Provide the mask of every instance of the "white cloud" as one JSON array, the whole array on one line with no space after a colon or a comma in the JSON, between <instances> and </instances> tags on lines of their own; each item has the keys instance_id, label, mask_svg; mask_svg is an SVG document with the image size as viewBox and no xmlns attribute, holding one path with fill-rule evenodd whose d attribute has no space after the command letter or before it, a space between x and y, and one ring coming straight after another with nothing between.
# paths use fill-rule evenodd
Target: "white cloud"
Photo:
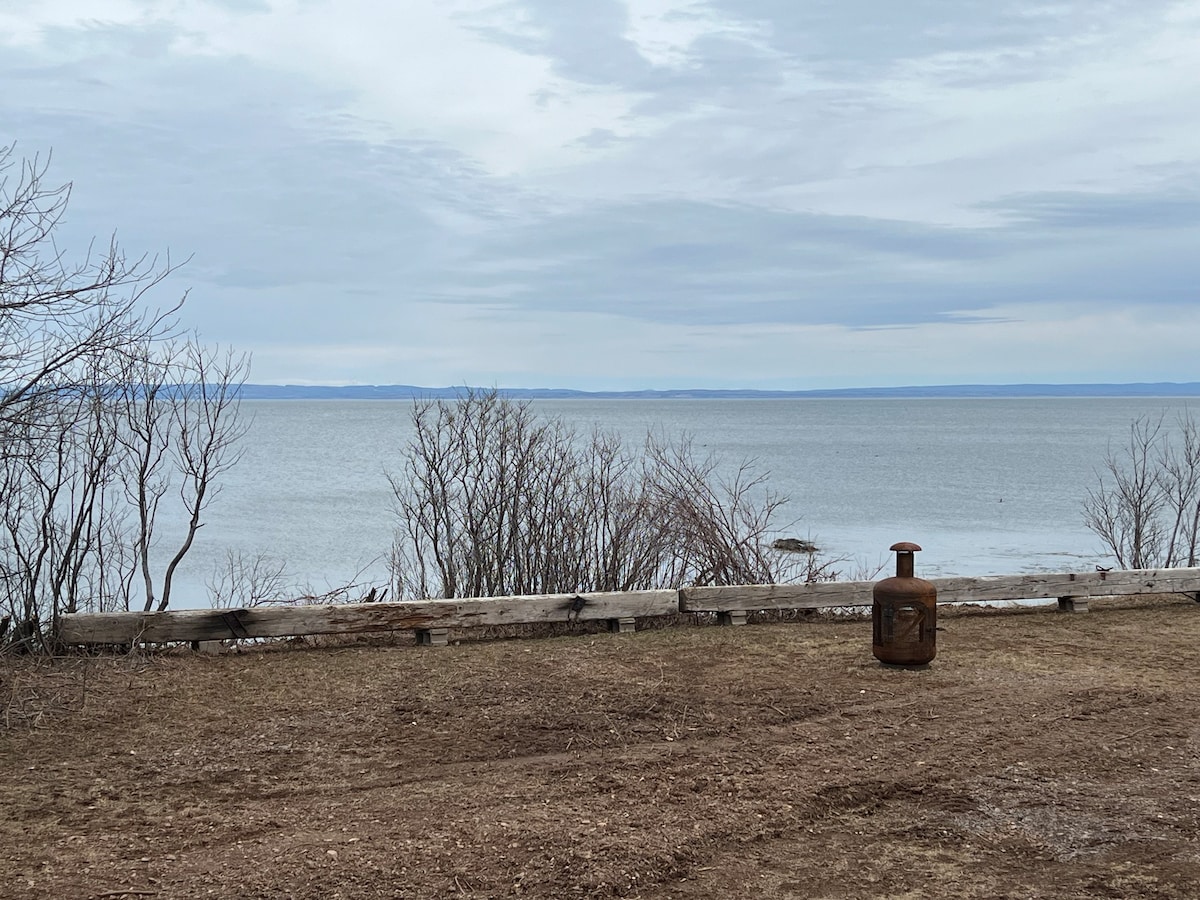
<instances>
[{"instance_id":1,"label":"white cloud","mask_svg":"<svg viewBox=\"0 0 1200 900\"><path fill-rule=\"evenodd\" d=\"M51 48L58 54L63 51L53 30L91 28L100 25L133 26L145 24L147 20L146 5L135 0L31 0L11 0L0 8L0 45Z\"/></svg>"},{"instance_id":2,"label":"white cloud","mask_svg":"<svg viewBox=\"0 0 1200 900\"><path fill-rule=\"evenodd\" d=\"M581 153L574 143L597 127L623 132L622 118L628 113L634 99L621 93L575 84L553 72L550 60L494 42L479 30L484 26L507 33L523 31L519 17L497 23L494 4L480 0L415 0L390 6L367 0L345 0L337 4L305 4L272 9L270 13L233 15L193 25L202 38L193 45L194 52L248 58L265 67L292 73L322 87L346 91L346 111L360 120L370 139L415 139L443 141L476 160L493 174L506 175L553 163Z\"/></svg>"},{"instance_id":3,"label":"white cloud","mask_svg":"<svg viewBox=\"0 0 1200 900\"><path fill-rule=\"evenodd\" d=\"M679 69L685 68L694 62L692 49L697 40L715 35L734 38L762 46L760 29L749 23L722 16L703 0L625 0L629 13L629 23L624 35L647 61L656 66Z\"/></svg>"},{"instance_id":4,"label":"white cloud","mask_svg":"<svg viewBox=\"0 0 1200 900\"><path fill-rule=\"evenodd\" d=\"M176 56L249 61L267 71L286 73L318 88L322 94L340 90L345 97L344 111L357 119L355 136L374 140L415 139L442 141L473 157L494 174L506 175L582 157L579 140L599 127L623 134L624 122L636 98L623 92L576 84L555 73L550 60L494 42L481 27L510 34L529 30L518 14L501 18L492 0L407 0L402 4L380 4L370 0L341 0L337 3L304 3L276 0L260 9L237 11L223 4L195 2L165 6L113 0L97 5L58 1L43 6L31 4L0 18L0 32L8 31L10 43L35 47L52 58L85 56L86 44L67 49L62 33L85 36L96 29L169 27L176 34L169 47Z\"/></svg>"}]
</instances>

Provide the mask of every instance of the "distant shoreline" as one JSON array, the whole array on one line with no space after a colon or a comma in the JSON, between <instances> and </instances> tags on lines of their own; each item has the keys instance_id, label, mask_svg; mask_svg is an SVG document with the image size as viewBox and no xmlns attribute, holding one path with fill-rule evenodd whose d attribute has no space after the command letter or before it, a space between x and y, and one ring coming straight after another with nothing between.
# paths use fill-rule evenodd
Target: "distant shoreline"
<instances>
[{"instance_id":1,"label":"distant shoreline","mask_svg":"<svg viewBox=\"0 0 1200 900\"><path fill-rule=\"evenodd\" d=\"M586 391L559 389L496 388L499 394L514 399L614 400L627 399L656 400L721 399L923 399L1140 398L1155 399L1200 398L1200 382L1181 383L1160 382L1117 384L1051 384L949 385L799 390L795 391L687 389L630 391ZM240 398L250 400L382 399L443 399L457 397L469 388L461 386L425 387L406 385L356 385L340 386L244 384L240 390Z\"/></svg>"}]
</instances>

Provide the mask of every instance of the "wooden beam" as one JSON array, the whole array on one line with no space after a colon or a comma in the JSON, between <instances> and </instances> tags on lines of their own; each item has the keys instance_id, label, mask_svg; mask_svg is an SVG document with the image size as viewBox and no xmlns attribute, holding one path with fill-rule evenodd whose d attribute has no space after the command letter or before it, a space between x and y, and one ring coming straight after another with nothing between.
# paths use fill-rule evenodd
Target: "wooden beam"
<instances>
[{"instance_id":1,"label":"wooden beam","mask_svg":"<svg viewBox=\"0 0 1200 900\"><path fill-rule=\"evenodd\" d=\"M442 629L453 627L534 624L575 620L618 620L685 612L735 613L756 610L870 607L874 582L858 581L792 585L757 585L726 587L695 587L678 590L551 595L298 607L265 606L239 610L217 609L168 611L159 613L83 613L62 616L58 636L67 644L120 644L201 641L320 634ZM1087 598L1152 593L1182 593L1200 597L1200 568L1172 569L930 579L938 592L938 603L986 602L1058 598L1063 609L1085 609ZM745 621L744 615L728 617L728 621Z\"/></svg>"},{"instance_id":2,"label":"wooden beam","mask_svg":"<svg viewBox=\"0 0 1200 900\"><path fill-rule=\"evenodd\" d=\"M59 638L67 644L119 644L217 640L319 634L372 632L494 625L533 624L574 620L604 620L672 614L678 612L678 592L674 590L547 595L411 602L286 607L264 606L245 609L180 610L149 613L84 613L61 616Z\"/></svg>"},{"instance_id":3,"label":"wooden beam","mask_svg":"<svg viewBox=\"0 0 1200 900\"><path fill-rule=\"evenodd\" d=\"M992 576L976 578L931 579L938 590L938 602L956 602L1031 599L1054 599L1066 597L1096 597L1156 593L1190 592L1200 588L1200 568L1173 568L1054 574L1049 573L1014 576Z\"/></svg>"},{"instance_id":4,"label":"wooden beam","mask_svg":"<svg viewBox=\"0 0 1200 900\"><path fill-rule=\"evenodd\" d=\"M724 613L734 611L780 609L812 609L871 605L873 582L828 582L813 584L792 584L715 587L693 587L680 590L680 612L709 612Z\"/></svg>"},{"instance_id":5,"label":"wooden beam","mask_svg":"<svg viewBox=\"0 0 1200 900\"><path fill-rule=\"evenodd\" d=\"M1111 596L1151 593L1191 593L1200 589L1200 568L1074 573L1056 573L927 579L936 587L938 603L954 603ZM814 609L834 607L863 607L872 605L874 582L857 581L808 584L684 588L680 592L680 610L684 612L727 612L737 610Z\"/></svg>"}]
</instances>

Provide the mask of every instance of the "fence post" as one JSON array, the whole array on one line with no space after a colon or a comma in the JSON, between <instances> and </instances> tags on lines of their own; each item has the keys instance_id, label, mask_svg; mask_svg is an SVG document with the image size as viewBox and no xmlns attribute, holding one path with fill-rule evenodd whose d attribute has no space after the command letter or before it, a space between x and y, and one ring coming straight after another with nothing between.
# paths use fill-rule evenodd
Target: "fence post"
<instances>
[{"instance_id":1,"label":"fence post","mask_svg":"<svg viewBox=\"0 0 1200 900\"><path fill-rule=\"evenodd\" d=\"M1083 613L1089 611L1089 597L1058 597L1058 611Z\"/></svg>"},{"instance_id":2,"label":"fence post","mask_svg":"<svg viewBox=\"0 0 1200 900\"><path fill-rule=\"evenodd\" d=\"M448 645L448 628L430 628L426 629L417 629L416 634L419 645L440 647Z\"/></svg>"}]
</instances>

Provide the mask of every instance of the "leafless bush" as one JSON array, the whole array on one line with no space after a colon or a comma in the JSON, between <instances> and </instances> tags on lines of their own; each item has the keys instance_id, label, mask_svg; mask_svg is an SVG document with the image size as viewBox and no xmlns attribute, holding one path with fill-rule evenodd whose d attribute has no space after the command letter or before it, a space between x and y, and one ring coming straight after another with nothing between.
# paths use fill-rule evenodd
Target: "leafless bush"
<instances>
[{"instance_id":1,"label":"leafless bush","mask_svg":"<svg viewBox=\"0 0 1200 900\"><path fill-rule=\"evenodd\" d=\"M175 318L183 297L161 310L148 306L148 294L178 268L169 259L129 258L115 242L89 247L79 262L70 262L54 240L70 196L70 186L47 186L47 165L37 159L18 161L11 148L0 148L0 612L13 622L10 634L32 634L70 611L130 608L137 579L145 585L144 609L167 607L173 573L201 526L202 511L218 490L219 475L237 459L236 445L243 432L235 398L249 367L244 357L212 350L181 336ZM161 499L173 488L186 526L184 539L165 564L156 598L149 559Z\"/></svg>"},{"instance_id":2,"label":"leafless bush","mask_svg":"<svg viewBox=\"0 0 1200 900\"><path fill-rule=\"evenodd\" d=\"M381 588L371 580L361 577L365 574L361 571L346 582L339 584L327 584L320 587L305 583L295 594L294 605L329 605L386 602L389 589L385 587Z\"/></svg>"},{"instance_id":3,"label":"leafless bush","mask_svg":"<svg viewBox=\"0 0 1200 900\"><path fill-rule=\"evenodd\" d=\"M163 263L152 257L129 258L113 239L106 245L90 245L80 261L70 262L55 243L54 234L67 210L71 185L47 185L48 163L37 158L18 160L12 147L0 147L0 370L4 392L0 393L0 423L39 425L42 399L59 400L67 388L91 386L94 374L128 349L158 339L172 329L172 315L184 303L182 298L165 310L155 310L143 303L148 292L163 282L178 266L168 259Z\"/></svg>"},{"instance_id":4,"label":"leafless bush","mask_svg":"<svg viewBox=\"0 0 1200 900\"><path fill-rule=\"evenodd\" d=\"M1085 525L1099 537L1121 568L1197 566L1197 548L1200 541L1200 427L1188 411L1179 416L1175 435L1164 427L1164 417L1140 416L1131 423L1127 443L1117 450L1108 448L1102 470L1097 473L1097 486L1088 491L1083 507Z\"/></svg>"},{"instance_id":5,"label":"leafless bush","mask_svg":"<svg viewBox=\"0 0 1200 900\"><path fill-rule=\"evenodd\" d=\"M296 606L372 602L384 602L388 589L379 587L362 578L365 570L357 572L347 583L319 587L294 581L288 573L286 563L263 552L249 553L229 548L223 562L215 566L206 581L211 603L215 608L242 609L263 606Z\"/></svg>"},{"instance_id":6,"label":"leafless bush","mask_svg":"<svg viewBox=\"0 0 1200 900\"><path fill-rule=\"evenodd\" d=\"M395 594L406 597L461 597L632 590L702 584L770 583L804 576L804 567L768 545L783 499L767 490L766 475L745 461L728 474L720 459L698 455L691 441L650 436L642 449L629 450L616 435L600 431L581 437L559 419L538 419L529 405L489 392L467 391L457 400L415 402L411 416L416 434L403 452L403 471L389 475L399 522L391 564ZM812 560L808 574L819 578L822 563Z\"/></svg>"},{"instance_id":7,"label":"leafless bush","mask_svg":"<svg viewBox=\"0 0 1200 900\"><path fill-rule=\"evenodd\" d=\"M289 583L285 562L261 552L252 554L228 549L223 564L215 566L206 582L212 606L218 608L247 608L277 603L289 595Z\"/></svg>"},{"instance_id":8,"label":"leafless bush","mask_svg":"<svg viewBox=\"0 0 1200 900\"><path fill-rule=\"evenodd\" d=\"M203 346L193 339L182 343L166 342L155 355L145 351L126 372L117 406L120 417L118 436L122 449L122 483L126 499L134 511L134 549L144 589L144 611L168 608L174 573L194 542L204 511L220 491L219 476L237 463L241 455L241 440L249 426L241 417L238 391L249 373L248 357ZM161 592L156 600L151 564L155 522L162 498L173 486L186 524L183 540L171 555L161 576Z\"/></svg>"}]
</instances>

